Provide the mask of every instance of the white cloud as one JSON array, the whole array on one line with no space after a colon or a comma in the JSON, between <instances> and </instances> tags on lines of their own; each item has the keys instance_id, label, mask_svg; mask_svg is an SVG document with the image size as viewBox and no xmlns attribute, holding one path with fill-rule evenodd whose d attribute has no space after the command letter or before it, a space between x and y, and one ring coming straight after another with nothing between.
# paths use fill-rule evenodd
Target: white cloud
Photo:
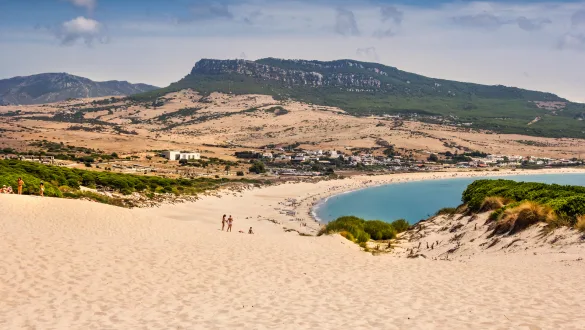
<instances>
[{"instance_id":1,"label":"white cloud","mask_svg":"<svg viewBox=\"0 0 585 330\"><path fill-rule=\"evenodd\" d=\"M352 11L342 8L337 8L336 15L335 27L335 31L339 34L346 36L357 36L361 34L358 28L354 13Z\"/></svg>"},{"instance_id":2,"label":"white cloud","mask_svg":"<svg viewBox=\"0 0 585 330\"><path fill-rule=\"evenodd\" d=\"M383 30L381 29L376 31L372 34L374 37L382 39L383 38L387 38L392 37L396 35L391 28Z\"/></svg>"},{"instance_id":3,"label":"white cloud","mask_svg":"<svg viewBox=\"0 0 585 330\"><path fill-rule=\"evenodd\" d=\"M204 3L192 6L190 9L190 16L183 21L187 21L210 20L219 19L226 19L230 20L234 18L234 17L228 5L223 3L215 2L210 3Z\"/></svg>"},{"instance_id":4,"label":"white cloud","mask_svg":"<svg viewBox=\"0 0 585 330\"><path fill-rule=\"evenodd\" d=\"M572 15L571 19L573 27L584 26L585 26L585 9L582 9L577 11Z\"/></svg>"},{"instance_id":5,"label":"white cloud","mask_svg":"<svg viewBox=\"0 0 585 330\"><path fill-rule=\"evenodd\" d=\"M69 2L78 7L86 8L89 12L91 12L95 9L96 5L96 0L64 0L68 2Z\"/></svg>"},{"instance_id":6,"label":"white cloud","mask_svg":"<svg viewBox=\"0 0 585 330\"><path fill-rule=\"evenodd\" d=\"M56 37L60 40L63 45L70 45L74 44L79 40L83 41L86 45L91 45L96 39L100 42L107 42L104 32L104 28L102 24L95 20L80 16L72 20L64 22L62 25L54 30Z\"/></svg>"},{"instance_id":7,"label":"white cloud","mask_svg":"<svg viewBox=\"0 0 585 330\"><path fill-rule=\"evenodd\" d=\"M585 34L565 33L560 39L558 44L558 48L562 50L568 49L573 50L581 50L579 51L585 50Z\"/></svg>"},{"instance_id":8,"label":"white cloud","mask_svg":"<svg viewBox=\"0 0 585 330\"><path fill-rule=\"evenodd\" d=\"M553 22L549 19L529 19L523 16L517 18L517 22L519 27L524 30L527 31L534 31L541 30L545 25L550 24Z\"/></svg>"},{"instance_id":9,"label":"white cloud","mask_svg":"<svg viewBox=\"0 0 585 330\"><path fill-rule=\"evenodd\" d=\"M494 29L498 28L507 23L506 21L495 15L490 13L480 13L482 14L471 15L467 15L457 16L453 17L453 22L459 25L466 27L488 29Z\"/></svg>"},{"instance_id":10,"label":"white cloud","mask_svg":"<svg viewBox=\"0 0 585 330\"><path fill-rule=\"evenodd\" d=\"M376 61L380 60L375 47L368 47L366 48L358 48L356 51L356 55L360 58L367 59L365 60L372 61Z\"/></svg>"},{"instance_id":11,"label":"white cloud","mask_svg":"<svg viewBox=\"0 0 585 330\"><path fill-rule=\"evenodd\" d=\"M382 22L386 22L388 20L392 20L396 24L401 24L404 18L404 13L396 8L395 6L385 6L380 8L380 10L381 18Z\"/></svg>"}]
</instances>

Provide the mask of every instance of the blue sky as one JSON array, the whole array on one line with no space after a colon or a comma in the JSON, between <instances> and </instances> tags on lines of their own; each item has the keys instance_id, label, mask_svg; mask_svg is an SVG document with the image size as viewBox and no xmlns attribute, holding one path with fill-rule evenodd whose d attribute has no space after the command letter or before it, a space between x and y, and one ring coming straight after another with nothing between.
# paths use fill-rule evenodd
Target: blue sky
<instances>
[{"instance_id":1,"label":"blue sky","mask_svg":"<svg viewBox=\"0 0 585 330\"><path fill-rule=\"evenodd\" d=\"M243 58L251 60L270 56L274 57L328 60L346 58L377 62L429 76L490 84L503 84L553 92L573 100L585 102L585 1L476 1L416 0L405 1L315 0L233 0L229 1L171 0L0 0L0 47L5 65L0 66L0 78L46 72L67 72L98 80L118 79L164 86L185 76L196 61L202 58Z\"/></svg>"}]
</instances>

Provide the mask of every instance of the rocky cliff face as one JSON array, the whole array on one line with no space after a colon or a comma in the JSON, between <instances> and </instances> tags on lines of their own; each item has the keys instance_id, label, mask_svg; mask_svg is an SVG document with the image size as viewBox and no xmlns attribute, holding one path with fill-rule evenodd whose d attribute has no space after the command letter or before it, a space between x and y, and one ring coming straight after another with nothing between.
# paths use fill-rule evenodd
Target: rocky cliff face
<instances>
[{"instance_id":1,"label":"rocky cliff face","mask_svg":"<svg viewBox=\"0 0 585 330\"><path fill-rule=\"evenodd\" d=\"M8 79L0 80L0 104L36 104L56 102L62 101L71 98L84 98L110 96L130 95L157 89L157 87L143 84L134 84L124 81L117 81L95 82L89 79L72 75L65 73L47 73L23 77L16 77Z\"/></svg>"},{"instance_id":2,"label":"rocky cliff face","mask_svg":"<svg viewBox=\"0 0 585 330\"><path fill-rule=\"evenodd\" d=\"M287 88L304 87L332 87L350 92L373 92L400 96L417 97L440 97L459 98L478 97L504 99L518 99L536 101L567 101L553 94L533 91L499 85L491 86L432 78L399 70L399 69L375 63L362 62L353 60L340 60L324 62L320 61L298 60L287 60L270 58L255 61L203 59L196 63L190 74L187 78L196 79L203 76L240 75L254 78L259 82L274 84Z\"/></svg>"},{"instance_id":3,"label":"rocky cliff face","mask_svg":"<svg viewBox=\"0 0 585 330\"><path fill-rule=\"evenodd\" d=\"M350 61L342 61L328 62L332 64L320 64L309 61L293 60L286 61L282 60L267 59L267 61L281 61L281 64L290 64L283 67L263 63L262 60L256 62L243 60L217 60L205 59L196 63L191 74L205 74L209 75L228 74L239 74L267 80L279 81L286 85L295 86L363 88L378 90L383 89L383 84L375 75L384 76L388 75L381 70L369 70L359 63ZM365 72L322 72L324 71L348 69L348 68L362 69ZM296 65L298 69L294 68Z\"/></svg>"}]
</instances>

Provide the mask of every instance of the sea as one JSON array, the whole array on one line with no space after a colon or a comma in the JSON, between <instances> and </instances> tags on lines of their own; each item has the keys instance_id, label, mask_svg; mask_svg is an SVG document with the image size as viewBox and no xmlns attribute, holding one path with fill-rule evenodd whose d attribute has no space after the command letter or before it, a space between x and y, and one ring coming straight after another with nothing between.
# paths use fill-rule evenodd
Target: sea
<instances>
[{"instance_id":1,"label":"sea","mask_svg":"<svg viewBox=\"0 0 585 330\"><path fill-rule=\"evenodd\" d=\"M458 178L397 183L368 188L333 196L318 203L313 210L314 215L322 222L326 223L342 216L352 215L368 220L379 220L391 222L397 219L404 219L413 224L421 220L428 218L444 207L455 207L461 204L461 196L466 187L477 179L503 179L528 182L552 183L564 185L576 185L585 186L585 174L546 174L544 175L527 175L490 177Z\"/></svg>"}]
</instances>

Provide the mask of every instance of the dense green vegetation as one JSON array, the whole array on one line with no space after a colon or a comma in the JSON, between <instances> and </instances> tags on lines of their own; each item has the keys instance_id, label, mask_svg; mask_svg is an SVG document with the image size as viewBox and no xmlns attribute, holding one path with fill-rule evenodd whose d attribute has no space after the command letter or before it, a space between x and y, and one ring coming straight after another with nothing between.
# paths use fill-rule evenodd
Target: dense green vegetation
<instances>
[{"instance_id":1,"label":"dense green vegetation","mask_svg":"<svg viewBox=\"0 0 585 330\"><path fill-rule=\"evenodd\" d=\"M116 153L106 154L102 151L91 148L67 145L62 142L58 143L44 140L30 142L28 145L40 149L37 151L30 150L26 152L20 152L12 148L6 148L0 149L0 154L11 154L29 156L52 156L56 159L61 160L69 160L89 164L99 161L106 161L119 158Z\"/></svg>"},{"instance_id":2,"label":"dense green vegetation","mask_svg":"<svg viewBox=\"0 0 585 330\"><path fill-rule=\"evenodd\" d=\"M398 233L408 230L409 225L406 221L402 219L389 223L378 220L369 221L353 216L345 216L328 223L319 233L319 235L337 233L339 233L346 238L357 243L365 243L371 239L378 240L389 240L395 238Z\"/></svg>"},{"instance_id":3,"label":"dense green vegetation","mask_svg":"<svg viewBox=\"0 0 585 330\"><path fill-rule=\"evenodd\" d=\"M519 182L499 179L501 180L478 180L469 185L463 194L462 201L467 205L469 210L476 212L495 209L491 219L502 219L507 212L515 209L519 212L525 212L529 209L534 213L539 213L541 218L554 225L562 224L572 226L576 224L579 216L585 215L585 187L577 186L524 182ZM496 207L485 205L487 204L496 205Z\"/></svg>"},{"instance_id":4,"label":"dense green vegetation","mask_svg":"<svg viewBox=\"0 0 585 330\"><path fill-rule=\"evenodd\" d=\"M253 62L201 60L188 76L166 88L133 96L137 101L151 101L170 92L191 88L204 93L210 93L215 91L238 94L267 94L282 99L292 99L322 105L339 107L355 115L404 114L425 121L447 120L453 124L465 123L471 128L492 130L501 133L511 133L555 137L585 137L585 121L578 120L585 112L585 105L569 102L553 94L497 85L491 86L431 78L403 71L379 64L345 60L327 62L282 60L270 58ZM554 111L538 108L533 101L545 101L568 102L563 111ZM300 84L307 79L316 79L312 72L322 75L323 83L315 86ZM302 75L303 79L285 79L290 75ZM265 65L270 66L271 75L267 75ZM540 120L528 126L538 115ZM349 79L337 79L341 75ZM235 72L250 72L246 75ZM242 67L246 70L234 70ZM380 81L378 85L372 81Z\"/></svg>"},{"instance_id":5,"label":"dense green vegetation","mask_svg":"<svg viewBox=\"0 0 585 330\"><path fill-rule=\"evenodd\" d=\"M261 161L254 161L249 169L249 172L252 173L259 174L266 173L266 168L265 164Z\"/></svg>"},{"instance_id":6,"label":"dense green vegetation","mask_svg":"<svg viewBox=\"0 0 585 330\"><path fill-rule=\"evenodd\" d=\"M157 193L172 193L178 195L194 195L206 191L216 189L221 185L231 182L256 182L243 179L236 181L225 179L199 178L193 179L173 179L154 176L146 176L107 172L90 171L45 165L33 162L10 160L0 160L0 185L11 185L16 192L18 177L22 177L25 183L23 190L25 194L38 194L39 185L42 180L45 184L45 195L56 197L76 197L81 185L90 188L99 188L128 195L134 192L140 192L146 195ZM82 197L92 197L83 195ZM91 198L102 201L97 198Z\"/></svg>"}]
</instances>

